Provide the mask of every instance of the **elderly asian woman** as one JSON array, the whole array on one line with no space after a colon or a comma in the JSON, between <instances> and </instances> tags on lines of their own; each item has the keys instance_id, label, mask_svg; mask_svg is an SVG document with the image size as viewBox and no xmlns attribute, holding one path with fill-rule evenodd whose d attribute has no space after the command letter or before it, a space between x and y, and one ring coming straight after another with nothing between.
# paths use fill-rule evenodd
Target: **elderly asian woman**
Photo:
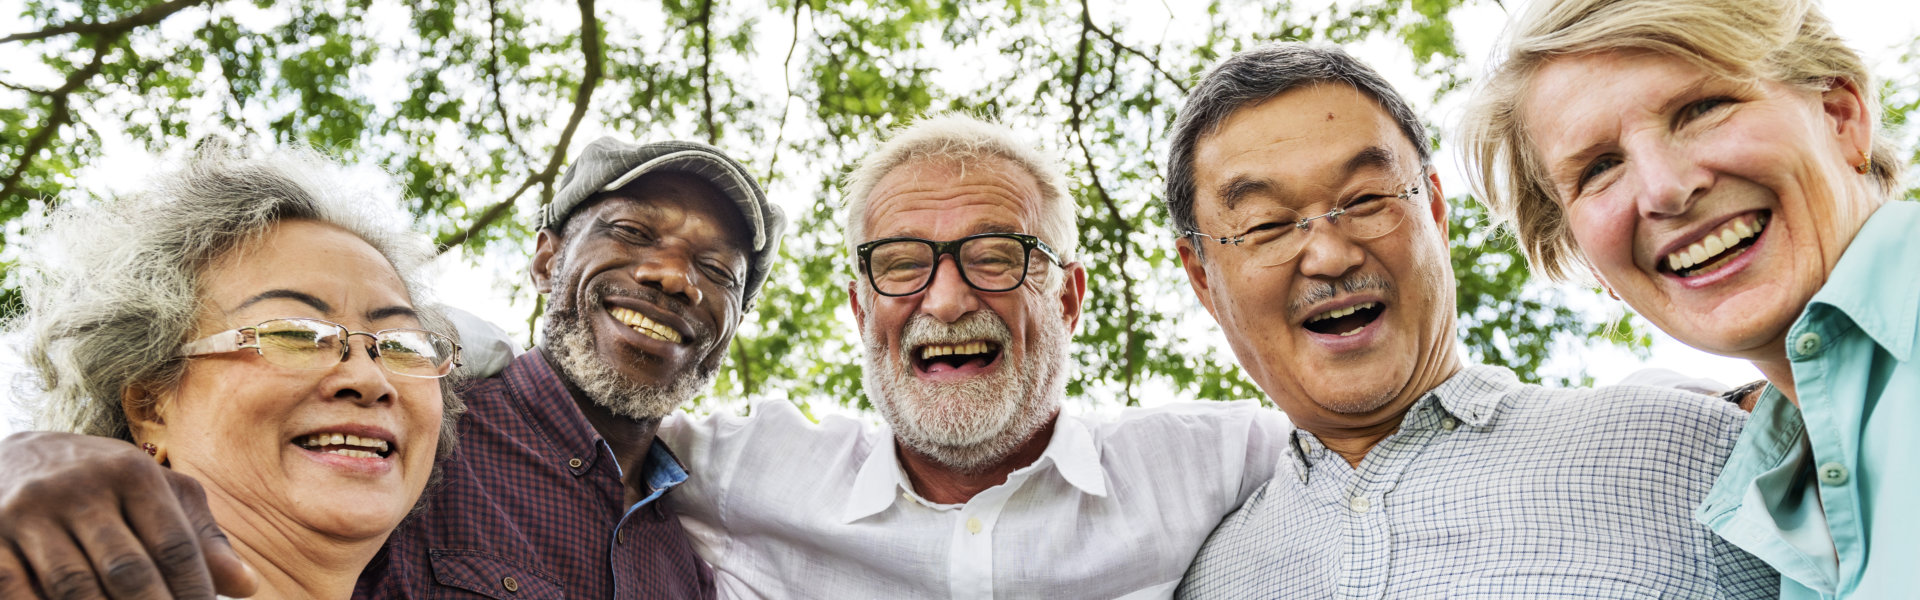
<instances>
[{"instance_id":1,"label":"elderly asian woman","mask_svg":"<svg viewBox=\"0 0 1920 600\"><path fill-rule=\"evenodd\" d=\"M43 392L35 414L41 428L125 439L174 471L193 477L207 493L208 506L243 561L258 574L258 598L348 598L359 574L422 495L439 455L452 448L451 426L461 407L444 380L459 354L446 320L424 304L416 271L432 256L421 239L406 230L388 191L357 184L366 178L307 151L282 151L246 158L218 144L209 144L141 195L93 204L73 202L59 210L33 247L25 287L27 310L13 325ZM94 584L39 571L35 577L43 594L85 592ZM70 545L25 552L24 560L84 550Z\"/></svg>"},{"instance_id":2,"label":"elderly asian woman","mask_svg":"<svg viewBox=\"0 0 1920 600\"><path fill-rule=\"evenodd\" d=\"M1911 598L1920 588L1920 450L1920 261L1920 204L1892 201L1901 164L1877 121L1876 89L1862 61L1809 0L1540 0L1511 27L1504 56L1468 110L1465 145L1484 198L1510 223L1537 270L1560 279L1586 272L1665 332L1698 349L1751 361L1769 382L1718 481L1697 516L1717 532L1780 570L1785 598Z\"/></svg>"}]
</instances>

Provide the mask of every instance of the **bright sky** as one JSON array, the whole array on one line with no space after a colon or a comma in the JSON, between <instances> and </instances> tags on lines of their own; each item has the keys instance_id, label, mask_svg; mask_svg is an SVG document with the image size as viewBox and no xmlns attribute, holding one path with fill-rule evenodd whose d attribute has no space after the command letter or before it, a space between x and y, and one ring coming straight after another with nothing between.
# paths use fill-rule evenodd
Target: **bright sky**
<instances>
[{"instance_id":1,"label":"bright sky","mask_svg":"<svg viewBox=\"0 0 1920 600\"><path fill-rule=\"evenodd\" d=\"M1570 343L1545 370L1552 375L1569 375L1584 370L1602 384L1615 382L1633 372L1651 365L1732 385L1759 378L1758 372L1744 362L1704 354L1657 333L1650 358L1644 361L1611 347ZM1868 57L1870 65L1882 76L1902 75L1891 70L1920 30L1920 5L1908 0L1828 0L1824 5L1843 35ZM483 291L462 293L458 305L524 336L525 318L532 307L514 302L501 282L523 278L520 260L492 261L479 267L470 266L465 259L452 253L441 260L440 290ZM1488 3L1455 12L1453 22L1469 61L1470 73L1479 73L1508 16L1503 7ZM1164 23L1168 37L1201 26L1195 17L1171 12L1166 3L1152 0L1095 3L1096 19L1109 20L1123 14L1139 36L1152 37L1141 23ZM104 156L90 172L113 175L82 180L121 182L93 184L117 189L140 181L126 174L152 172L158 161L113 131L105 131ZM1353 51L1381 71L1410 99L1431 98L1431 86L1414 75L1410 53L1396 44L1378 42L1356 46ZM1444 145L1438 156L1444 185L1456 195L1469 189L1453 148ZM1424 113L1446 133L1457 122L1464 98L1459 93ZM1620 310L1619 304L1582 288L1563 291L1578 308L1600 312ZM20 16L24 0L0 0L0 35L23 30L29 26ZM28 65L31 59L21 57L16 45L0 46L0 75L23 73L5 65ZM19 416L10 402L0 401L0 435L19 426ZM775 19L764 21L760 35L767 39L787 40L786 23ZM755 65L756 75L765 80L779 80L778 58ZM805 208L803 194L775 194L786 198L790 215ZM591 139L599 135L591 123L578 139ZM1214 332L1214 343L1229 357L1223 340ZM11 377L0 376L0 387L11 387ZM232 10L250 12L250 3L241 3ZM1525 2L1509 0L1516 10ZM967 77L956 72L942 77ZM794 118L807 118L802 110Z\"/></svg>"}]
</instances>

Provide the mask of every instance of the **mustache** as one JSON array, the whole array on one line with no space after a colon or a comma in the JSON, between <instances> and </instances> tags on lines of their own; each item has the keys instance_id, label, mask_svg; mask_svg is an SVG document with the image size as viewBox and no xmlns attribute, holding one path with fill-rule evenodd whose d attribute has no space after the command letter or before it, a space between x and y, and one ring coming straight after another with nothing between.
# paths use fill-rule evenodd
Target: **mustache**
<instances>
[{"instance_id":1,"label":"mustache","mask_svg":"<svg viewBox=\"0 0 1920 600\"><path fill-rule=\"evenodd\" d=\"M932 344L953 344L981 340L995 342L1004 348L1011 340L1011 332L1004 320L991 310L978 310L966 314L953 323L947 323L924 313L912 316L902 328L901 339L902 352L912 348Z\"/></svg>"},{"instance_id":2,"label":"mustache","mask_svg":"<svg viewBox=\"0 0 1920 600\"><path fill-rule=\"evenodd\" d=\"M1390 294L1393 290L1392 282L1377 274L1361 274L1341 278L1332 282L1310 281L1297 297L1288 304L1289 314L1299 315L1320 303L1337 297L1343 294L1352 294L1368 291L1378 291L1384 294Z\"/></svg>"},{"instance_id":3,"label":"mustache","mask_svg":"<svg viewBox=\"0 0 1920 600\"><path fill-rule=\"evenodd\" d=\"M588 289L588 301L594 305L601 305L608 298L624 298L642 301L655 305L668 312L681 317L681 321L690 329L690 341L706 341L712 338L713 332L711 326L705 322L691 317L692 307L686 302L658 290L646 287L626 288L609 281L600 281Z\"/></svg>"}]
</instances>

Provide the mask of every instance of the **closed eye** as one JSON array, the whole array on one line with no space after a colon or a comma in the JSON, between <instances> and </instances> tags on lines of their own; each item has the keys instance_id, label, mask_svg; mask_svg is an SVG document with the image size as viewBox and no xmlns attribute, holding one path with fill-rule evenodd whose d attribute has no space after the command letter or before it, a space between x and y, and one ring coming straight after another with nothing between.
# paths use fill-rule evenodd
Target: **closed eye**
<instances>
[{"instance_id":1,"label":"closed eye","mask_svg":"<svg viewBox=\"0 0 1920 600\"><path fill-rule=\"evenodd\" d=\"M1733 104L1735 100L1731 98L1722 96L1716 96L1690 103L1684 106L1676 117L1676 126L1685 124L1694 121L1711 113L1717 109Z\"/></svg>"},{"instance_id":2,"label":"closed eye","mask_svg":"<svg viewBox=\"0 0 1920 600\"><path fill-rule=\"evenodd\" d=\"M1608 154L1597 158L1583 169L1579 176L1575 186L1576 192L1584 192L1589 183L1622 163L1618 157Z\"/></svg>"}]
</instances>

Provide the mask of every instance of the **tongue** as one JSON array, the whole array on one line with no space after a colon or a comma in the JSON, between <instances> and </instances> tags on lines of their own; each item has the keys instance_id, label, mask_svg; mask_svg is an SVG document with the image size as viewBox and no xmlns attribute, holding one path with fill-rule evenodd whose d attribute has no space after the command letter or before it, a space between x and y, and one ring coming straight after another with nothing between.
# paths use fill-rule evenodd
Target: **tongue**
<instances>
[{"instance_id":1,"label":"tongue","mask_svg":"<svg viewBox=\"0 0 1920 600\"><path fill-rule=\"evenodd\" d=\"M984 368L987 362L984 357L974 357L961 361L950 361L938 359L929 362L924 370L928 373L934 374L971 369Z\"/></svg>"}]
</instances>

